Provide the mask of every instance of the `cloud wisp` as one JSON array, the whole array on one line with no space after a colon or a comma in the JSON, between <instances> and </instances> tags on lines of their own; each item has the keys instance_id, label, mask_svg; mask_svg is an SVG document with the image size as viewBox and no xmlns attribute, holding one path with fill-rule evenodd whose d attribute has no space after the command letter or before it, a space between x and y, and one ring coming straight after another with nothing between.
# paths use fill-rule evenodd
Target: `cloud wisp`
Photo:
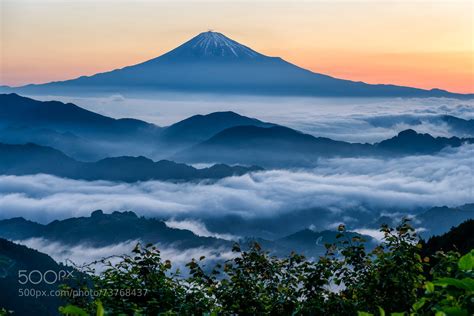
<instances>
[{"instance_id":1,"label":"cloud wisp","mask_svg":"<svg viewBox=\"0 0 474 316\"><path fill-rule=\"evenodd\" d=\"M210 232L204 223L198 220L192 220L188 219L182 220L178 220L171 218L164 222L168 227L177 229L188 230L194 233L195 235L203 237L212 237L232 241L237 241L240 237L235 235L229 234L222 234Z\"/></svg>"}]
</instances>

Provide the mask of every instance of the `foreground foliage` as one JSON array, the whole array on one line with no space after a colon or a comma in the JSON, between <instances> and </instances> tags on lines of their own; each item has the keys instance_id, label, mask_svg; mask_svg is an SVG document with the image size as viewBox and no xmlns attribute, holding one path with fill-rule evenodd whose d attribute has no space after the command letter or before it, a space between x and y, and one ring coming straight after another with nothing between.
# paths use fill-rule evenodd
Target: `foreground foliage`
<instances>
[{"instance_id":1,"label":"foreground foliage","mask_svg":"<svg viewBox=\"0 0 474 316\"><path fill-rule=\"evenodd\" d=\"M107 269L98 275L90 271L88 279L76 280L77 284L68 290L96 289L95 296L68 297L68 304L59 310L65 315L120 315L237 315L438 315L472 315L474 308L474 282L473 277L474 249L463 256L457 252L438 252L431 256L421 257L422 244L407 220L395 229L384 226L380 227L385 236L383 242L370 252L366 251L365 241L360 237L347 237L344 225L339 226L338 243L326 245L327 253L317 261L310 261L300 255L293 253L285 258L272 257L257 244L243 250L236 244L233 249L234 258L209 270L204 266L204 256L187 264L190 276L182 277L179 271L172 272L171 262L162 260L158 249L152 245L136 245L132 256L124 256L116 263L104 259Z\"/></svg>"}]
</instances>

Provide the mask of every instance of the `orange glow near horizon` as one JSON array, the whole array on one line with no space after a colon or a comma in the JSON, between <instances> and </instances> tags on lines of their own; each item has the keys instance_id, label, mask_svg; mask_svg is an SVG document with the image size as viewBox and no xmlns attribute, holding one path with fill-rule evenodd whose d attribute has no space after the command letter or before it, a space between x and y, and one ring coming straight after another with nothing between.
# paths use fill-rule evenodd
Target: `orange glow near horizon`
<instances>
[{"instance_id":1,"label":"orange glow near horizon","mask_svg":"<svg viewBox=\"0 0 474 316\"><path fill-rule=\"evenodd\" d=\"M211 28L266 55L277 56L312 71L355 81L403 85L429 89L438 88L460 93L474 93L474 1L404 1L348 0L344 1L262 0L253 1L237 0L224 2L217 0L135 1L125 0L117 2L109 0L0 0L0 40L0 84L16 86L31 83L42 83L98 73L142 62L160 55L174 48L198 33Z\"/></svg>"},{"instance_id":2,"label":"orange glow near horizon","mask_svg":"<svg viewBox=\"0 0 474 316\"><path fill-rule=\"evenodd\" d=\"M318 62L313 65L314 55L306 60L306 68L315 72L327 74L335 77L375 84L379 83L401 85L421 88L425 89L440 88L461 93L472 93L474 89L474 54L467 52L425 53L359 54L333 53L320 53L317 57Z\"/></svg>"}]
</instances>

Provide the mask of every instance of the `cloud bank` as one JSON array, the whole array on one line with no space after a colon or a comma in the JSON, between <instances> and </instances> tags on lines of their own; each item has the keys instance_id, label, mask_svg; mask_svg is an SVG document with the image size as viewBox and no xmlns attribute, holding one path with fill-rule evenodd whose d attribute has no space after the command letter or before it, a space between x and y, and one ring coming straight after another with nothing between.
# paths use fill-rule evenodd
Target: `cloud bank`
<instances>
[{"instance_id":1,"label":"cloud bank","mask_svg":"<svg viewBox=\"0 0 474 316\"><path fill-rule=\"evenodd\" d=\"M223 179L217 182L177 183L150 181L132 184L97 181L90 182L59 178L47 175L15 176L0 176L0 218L22 217L45 223L52 220L78 216L88 216L93 210L100 209L109 212L120 210L132 210L142 215L159 217L170 220L168 224L180 225L203 235L213 234L197 223L208 218L217 218L229 215L250 220L271 218L291 213L295 210L315 207L326 208L343 217L346 209L397 209L408 211L414 208L444 205L453 206L474 202L474 159L474 145L468 145L455 149L448 149L435 156L415 156L389 160L370 158L333 159L321 160L316 168L309 170L272 170ZM178 223L174 220L192 219L195 221Z\"/></svg>"}]
</instances>

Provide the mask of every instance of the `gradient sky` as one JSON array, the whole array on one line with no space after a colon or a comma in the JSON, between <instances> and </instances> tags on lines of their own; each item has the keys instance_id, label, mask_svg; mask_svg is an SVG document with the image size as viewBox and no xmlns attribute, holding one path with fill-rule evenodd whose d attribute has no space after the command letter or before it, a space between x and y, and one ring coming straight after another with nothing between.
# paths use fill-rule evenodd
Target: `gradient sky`
<instances>
[{"instance_id":1,"label":"gradient sky","mask_svg":"<svg viewBox=\"0 0 474 316\"><path fill-rule=\"evenodd\" d=\"M68 79L82 75L88 75L142 62L164 53L206 29L214 29L266 55L279 56L305 68L337 77L374 83L390 83L425 88L441 88L457 92L474 92L474 1L384 0L285 0L281 1L261 0L208 1L188 0L161 1L143 0L0 0L0 40L0 84L18 85Z\"/></svg>"}]
</instances>

